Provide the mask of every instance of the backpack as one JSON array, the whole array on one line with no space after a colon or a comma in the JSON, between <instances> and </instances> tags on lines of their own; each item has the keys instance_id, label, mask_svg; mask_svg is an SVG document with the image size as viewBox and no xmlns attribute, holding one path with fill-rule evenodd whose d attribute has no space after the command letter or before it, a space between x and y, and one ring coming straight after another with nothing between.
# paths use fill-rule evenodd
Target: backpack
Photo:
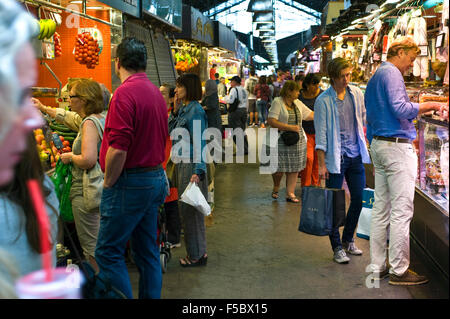
<instances>
[{"instance_id":1,"label":"backpack","mask_svg":"<svg viewBox=\"0 0 450 319\"><path fill-rule=\"evenodd\" d=\"M248 84L247 89L250 94L255 94L255 89L257 82L257 80L253 78L250 78Z\"/></svg>"},{"instance_id":2,"label":"backpack","mask_svg":"<svg viewBox=\"0 0 450 319\"><path fill-rule=\"evenodd\" d=\"M228 111L228 112L232 112L236 111L240 103L239 98L239 90L237 88L233 88L236 90L237 95L234 101L232 102L234 103L229 104ZM230 91L231 93L231 90Z\"/></svg>"}]
</instances>

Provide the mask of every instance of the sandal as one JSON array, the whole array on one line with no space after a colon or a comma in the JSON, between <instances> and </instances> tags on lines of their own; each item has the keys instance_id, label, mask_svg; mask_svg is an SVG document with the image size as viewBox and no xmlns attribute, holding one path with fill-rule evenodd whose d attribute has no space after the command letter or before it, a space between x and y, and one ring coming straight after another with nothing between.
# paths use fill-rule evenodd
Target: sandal
<instances>
[{"instance_id":1,"label":"sandal","mask_svg":"<svg viewBox=\"0 0 450 319\"><path fill-rule=\"evenodd\" d=\"M184 257L186 258L181 258L179 261L181 266L184 267L189 267L206 266L207 264L207 255L205 255L200 258L201 259L196 260L192 260L189 256Z\"/></svg>"},{"instance_id":2,"label":"sandal","mask_svg":"<svg viewBox=\"0 0 450 319\"><path fill-rule=\"evenodd\" d=\"M286 201L289 202L295 203L299 203L300 200L295 196L292 197L290 196L286 198Z\"/></svg>"},{"instance_id":3,"label":"sandal","mask_svg":"<svg viewBox=\"0 0 450 319\"><path fill-rule=\"evenodd\" d=\"M272 196L273 199L278 199L279 198L278 193L278 191L273 191L271 196Z\"/></svg>"}]
</instances>

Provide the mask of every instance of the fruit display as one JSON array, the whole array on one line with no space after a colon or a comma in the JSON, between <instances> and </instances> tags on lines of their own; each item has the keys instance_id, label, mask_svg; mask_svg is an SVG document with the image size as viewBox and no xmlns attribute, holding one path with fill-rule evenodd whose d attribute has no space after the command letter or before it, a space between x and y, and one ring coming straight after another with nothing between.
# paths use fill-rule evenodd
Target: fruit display
<instances>
[{"instance_id":1,"label":"fruit display","mask_svg":"<svg viewBox=\"0 0 450 319\"><path fill-rule=\"evenodd\" d=\"M34 130L34 134L36 141L36 145L42 165L47 170L55 167L58 160L59 160L62 153L71 152L72 150L72 143L78 133L72 131L63 125L50 122L49 125L52 131L51 133L53 139L50 140L45 138L45 135L43 129L38 129Z\"/></svg>"},{"instance_id":2,"label":"fruit display","mask_svg":"<svg viewBox=\"0 0 450 319\"><path fill-rule=\"evenodd\" d=\"M40 19L39 22L40 28L38 38L40 40L46 39L50 39L55 33L57 24L54 20L50 19Z\"/></svg>"},{"instance_id":3,"label":"fruit display","mask_svg":"<svg viewBox=\"0 0 450 319\"><path fill-rule=\"evenodd\" d=\"M55 32L53 36L54 43L55 57L60 57L62 55L62 51L60 35L56 32Z\"/></svg>"},{"instance_id":4,"label":"fruit display","mask_svg":"<svg viewBox=\"0 0 450 319\"><path fill-rule=\"evenodd\" d=\"M196 47L192 45L185 45L180 49L174 50L173 52L175 60L176 66L175 64L175 69L181 72L189 72L198 65L201 58L201 49Z\"/></svg>"},{"instance_id":5,"label":"fruit display","mask_svg":"<svg viewBox=\"0 0 450 319\"><path fill-rule=\"evenodd\" d=\"M100 48L97 40L93 38L90 32L84 32L77 35L75 49L74 55L75 53L75 60L81 64L85 64L88 69L93 69L99 64L99 60Z\"/></svg>"},{"instance_id":6,"label":"fruit display","mask_svg":"<svg viewBox=\"0 0 450 319\"><path fill-rule=\"evenodd\" d=\"M68 141L70 145L65 145L65 147L70 146L73 142L77 135L77 132L74 132L70 129L64 125L58 123L54 120L53 119L50 123L49 121L49 126L52 130L52 132L57 134L64 139L61 140L64 141Z\"/></svg>"}]
</instances>

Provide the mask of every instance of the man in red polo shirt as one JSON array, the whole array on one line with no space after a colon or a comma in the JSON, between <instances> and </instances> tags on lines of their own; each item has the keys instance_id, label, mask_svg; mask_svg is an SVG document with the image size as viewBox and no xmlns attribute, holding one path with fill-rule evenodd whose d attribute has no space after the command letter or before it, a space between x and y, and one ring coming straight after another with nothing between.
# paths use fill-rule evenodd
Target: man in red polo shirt
<instances>
[{"instance_id":1,"label":"man in red polo shirt","mask_svg":"<svg viewBox=\"0 0 450 319\"><path fill-rule=\"evenodd\" d=\"M115 70L122 83L113 96L105 123L105 129L100 154L100 163L104 174L104 187L100 209L101 213L100 227L95 255L100 271L100 276L109 280L113 286L122 291L128 298L132 298L132 291L124 256L127 241L131 239L131 248L140 274L139 289L139 298L160 298L162 283L159 249L157 242L157 219L159 206L163 204L168 191L167 178L162 167L165 157L165 145L168 135L168 116L164 99L159 90L147 77L145 72L147 57L146 47L142 42L134 38L125 38L116 49Z\"/></svg>"}]
</instances>

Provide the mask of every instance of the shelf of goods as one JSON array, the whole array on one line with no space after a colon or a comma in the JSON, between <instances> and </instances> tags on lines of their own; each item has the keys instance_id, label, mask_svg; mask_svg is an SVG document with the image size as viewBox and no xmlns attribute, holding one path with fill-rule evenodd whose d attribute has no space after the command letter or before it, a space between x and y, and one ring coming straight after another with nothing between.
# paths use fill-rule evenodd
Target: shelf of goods
<instances>
[{"instance_id":1,"label":"shelf of goods","mask_svg":"<svg viewBox=\"0 0 450 319\"><path fill-rule=\"evenodd\" d=\"M72 145L77 133L71 130L63 124L60 124L55 121L45 117L47 123L41 128L34 130L34 134L36 142L37 151L38 151L42 166L48 175L51 175L56 164L60 158L61 154L72 151Z\"/></svg>"},{"instance_id":2,"label":"shelf of goods","mask_svg":"<svg viewBox=\"0 0 450 319\"><path fill-rule=\"evenodd\" d=\"M417 187L426 195L443 210L441 211L448 216L448 195L449 181L448 160L449 156L448 151L449 136L448 134L449 128L448 117L448 90L446 94L440 87L439 89L431 89L421 90L418 95L418 99L420 103L432 101L442 103L447 106L441 114L424 115L419 118L416 125L418 133L418 137L414 144L419 158Z\"/></svg>"}]
</instances>

